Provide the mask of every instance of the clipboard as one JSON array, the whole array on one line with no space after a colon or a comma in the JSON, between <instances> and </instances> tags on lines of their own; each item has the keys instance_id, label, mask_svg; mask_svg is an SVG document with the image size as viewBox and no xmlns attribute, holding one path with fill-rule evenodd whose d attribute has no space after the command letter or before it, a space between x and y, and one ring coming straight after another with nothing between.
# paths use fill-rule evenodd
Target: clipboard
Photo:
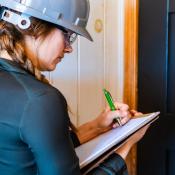
<instances>
[{"instance_id":1,"label":"clipboard","mask_svg":"<svg viewBox=\"0 0 175 175\"><path fill-rule=\"evenodd\" d=\"M82 173L85 174L95 167L107 157L124 144L130 136L146 125L150 124L159 118L159 116L160 112L152 112L154 113L145 114L140 116L136 118L132 118L131 120L121 127L116 128L106 132L91 140L81 145L75 149L76 153L79 158L80 168Z\"/></svg>"}]
</instances>

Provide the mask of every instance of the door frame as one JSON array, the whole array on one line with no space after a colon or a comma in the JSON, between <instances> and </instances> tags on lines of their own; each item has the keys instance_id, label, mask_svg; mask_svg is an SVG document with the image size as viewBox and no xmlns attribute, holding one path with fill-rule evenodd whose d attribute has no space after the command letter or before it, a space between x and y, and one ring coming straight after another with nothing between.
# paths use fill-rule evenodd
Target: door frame
<instances>
[{"instance_id":1,"label":"door frame","mask_svg":"<svg viewBox=\"0 0 175 175\"><path fill-rule=\"evenodd\" d=\"M137 104L138 86L137 88L138 82L138 30L139 7L139 0L125 0L125 23L124 50L124 102L128 104L129 105L131 109L137 109ZM130 153L127 158L127 164L129 172L130 175L136 175L137 173L137 146L135 145L130 152Z\"/></svg>"}]
</instances>

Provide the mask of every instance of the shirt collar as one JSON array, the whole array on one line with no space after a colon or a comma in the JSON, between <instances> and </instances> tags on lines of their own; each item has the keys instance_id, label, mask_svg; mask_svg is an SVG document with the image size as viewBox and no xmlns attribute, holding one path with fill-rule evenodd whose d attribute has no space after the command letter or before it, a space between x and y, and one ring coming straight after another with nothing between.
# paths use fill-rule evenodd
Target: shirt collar
<instances>
[{"instance_id":1,"label":"shirt collar","mask_svg":"<svg viewBox=\"0 0 175 175\"><path fill-rule=\"evenodd\" d=\"M23 68L17 63L14 61L2 58L0 58L0 70L4 70L10 72L15 72L20 73L27 74L27 71Z\"/></svg>"}]
</instances>

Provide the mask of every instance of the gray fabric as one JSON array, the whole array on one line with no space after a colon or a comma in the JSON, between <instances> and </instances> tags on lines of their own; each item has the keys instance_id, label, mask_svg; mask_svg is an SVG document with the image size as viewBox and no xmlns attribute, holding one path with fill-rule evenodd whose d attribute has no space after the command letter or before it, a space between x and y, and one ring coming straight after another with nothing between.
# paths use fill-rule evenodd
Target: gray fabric
<instances>
[{"instance_id":1,"label":"gray fabric","mask_svg":"<svg viewBox=\"0 0 175 175\"><path fill-rule=\"evenodd\" d=\"M59 91L53 87L39 81L32 75L23 69L15 62L0 58L0 134L0 174L3 175L79 175L81 174L79 166L79 162L74 150L74 145L73 145L69 130L70 122L67 110L67 104L65 99ZM123 159L118 154L113 154L98 167L88 174L95 175L107 175L109 172L118 175L127 175L126 165ZM76 136L75 133L73 141L77 140Z\"/></svg>"},{"instance_id":2,"label":"gray fabric","mask_svg":"<svg viewBox=\"0 0 175 175\"><path fill-rule=\"evenodd\" d=\"M79 161L75 153L74 148L69 131L69 117L67 111L67 105L65 99L59 91L53 87L36 80L36 78L18 66L18 65L11 61L0 59L0 134L0 174L5 175L69 175L73 174L80 175Z\"/></svg>"}]
</instances>

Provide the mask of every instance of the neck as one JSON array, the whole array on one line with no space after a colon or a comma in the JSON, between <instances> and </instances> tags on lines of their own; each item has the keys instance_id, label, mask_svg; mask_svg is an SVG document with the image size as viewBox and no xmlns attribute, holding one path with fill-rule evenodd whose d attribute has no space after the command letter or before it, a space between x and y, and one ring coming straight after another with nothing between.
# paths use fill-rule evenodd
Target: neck
<instances>
[{"instance_id":1,"label":"neck","mask_svg":"<svg viewBox=\"0 0 175 175\"><path fill-rule=\"evenodd\" d=\"M12 57L6 52L8 51L3 50L5 51L0 51L0 57L3 58L10 60L14 61L13 60Z\"/></svg>"}]
</instances>

